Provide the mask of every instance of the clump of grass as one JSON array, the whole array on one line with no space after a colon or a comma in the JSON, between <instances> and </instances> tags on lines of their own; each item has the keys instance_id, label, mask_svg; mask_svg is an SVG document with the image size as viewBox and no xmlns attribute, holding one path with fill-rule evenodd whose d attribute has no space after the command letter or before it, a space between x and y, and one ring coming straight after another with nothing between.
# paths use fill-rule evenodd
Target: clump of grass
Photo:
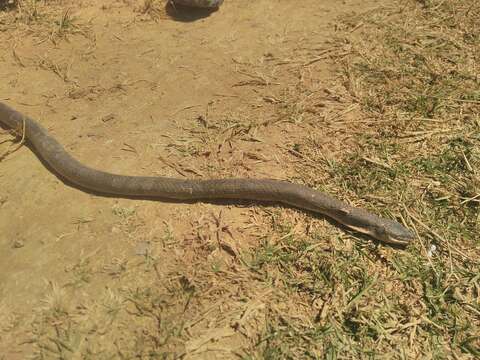
<instances>
[{"instance_id":1,"label":"clump of grass","mask_svg":"<svg viewBox=\"0 0 480 360\"><path fill-rule=\"evenodd\" d=\"M16 0L12 2L0 2L0 10L5 9L11 9L13 16L9 17L6 23L10 29L15 28L23 30L27 29L38 37L43 38L41 42L48 39L55 44L59 39L68 40L68 35L80 34L89 39L90 33L88 25L82 23L72 14L71 9L58 6L53 6L49 3L36 0Z\"/></svg>"},{"instance_id":2,"label":"clump of grass","mask_svg":"<svg viewBox=\"0 0 480 360\"><path fill-rule=\"evenodd\" d=\"M159 0L143 0L143 1L142 5L138 8L138 12L144 15L148 15L153 20L157 21L165 11L164 8L164 2Z\"/></svg>"},{"instance_id":3,"label":"clump of grass","mask_svg":"<svg viewBox=\"0 0 480 360\"><path fill-rule=\"evenodd\" d=\"M29 24L39 20L41 15L38 4L38 0L16 0L12 3L10 3L12 9L16 8L18 12L17 18L23 22Z\"/></svg>"},{"instance_id":4,"label":"clump of grass","mask_svg":"<svg viewBox=\"0 0 480 360\"><path fill-rule=\"evenodd\" d=\"M66 9L68 10L63 11L61 15L54 21L55 26L52 30L50 38L54 43L56 38L67 38L68 35L77 34L81 34L85 36L89 36L88 35L86 28L78 23L78 19L74 16L72 14L70 9Z\"/></svg>"},{"instance_id":5,"label":"clump of grass","mask_svg":"<svg viewBox=\"0 0 480 360\"><path fill-rule=\"evenodd\" d=\"M188 299L188 295L182 296L186 292L180 283L169 281L168 285L175 294L175 298L165 290L165 286L141 288L131 284L125 289L121 290L108 288L104 291L100 291L95 301L76 302L67 295L65 288L55 284L51 284L42 308L36 309L30 338L24 342L33 346L33 359L54 358L69 358L75 353L87 358L100 353L123 358L176 358L183 348L179 340L182 336L183 327L188 318L184 318L185 307L183 305ZM118 336L133 328L136 330L134 336ZM113 341L105 341L105 337L109 337ZM78 306L70 306L74 302Z\"/></svg>"}]
</instances>

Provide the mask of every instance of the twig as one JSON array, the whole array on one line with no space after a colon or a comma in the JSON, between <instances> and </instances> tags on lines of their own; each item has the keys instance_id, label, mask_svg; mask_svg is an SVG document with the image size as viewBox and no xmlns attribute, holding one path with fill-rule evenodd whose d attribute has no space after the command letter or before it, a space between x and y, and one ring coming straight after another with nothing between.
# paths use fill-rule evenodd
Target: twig
<instances>
[{"instance_id":1,"label":"twig","mask_svg":"<svg viewBox=\"0 0 480 360\"><path fill-rule=\"evenodd\" d=\"M22 132L22 137L17 147L12 150L8 149L1 155L0 156L0 161L10 154L16 151L25 143L26 133L26 125L25 118L23 118L22 121L23 125Z\"/></svg>"},{"instance_id":2,"label":"twig","mask_svg":"<svg viewBox=\"0 0 480 360\"><path fill-rule=\"evenodd\" d=\"M316 165L315 161L311 159L307 156L293 149L291 149L278 145L279 148L288 152L289 152L294 155L309 163L309 165L316 169L320 171L324 171L325 170L321 168L317 165Z\"/></svg>"},{"instance_id":3,"label":"twig","mask_svg":"<svg viewBox=\"0 0 480 360\"><path fill-rule=\"evenodd\" d=\"M386 169L393 170L392 167L387 164L381 162L377 160L372 159L367 157L362 157L362 159L373 164L386 168Z\"/></svg>"}]
</instances>

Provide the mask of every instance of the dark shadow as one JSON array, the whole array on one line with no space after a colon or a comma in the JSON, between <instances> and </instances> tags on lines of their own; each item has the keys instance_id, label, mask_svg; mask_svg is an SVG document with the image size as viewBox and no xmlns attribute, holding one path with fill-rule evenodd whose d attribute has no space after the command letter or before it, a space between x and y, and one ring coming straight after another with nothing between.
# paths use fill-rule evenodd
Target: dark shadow
<instances>
[{"instance_id":1,"label":"dark shadow","mask_svg":"<svg viewBox=\"0 0 480 360\"><path fill-rule=\"evenodd\" d=\"M0 11L5 11L15 9L17 5L17 1L9 0L0 0Z\"/></svg>"},{"instance_id":2,"label":"dark shadow","mask_svg":"<svg viewBox=\"0 0 480 360\"><path fill-rule=\"evenodd\" d=\"M182 5L175 4L174 5L172 1L168 1L165 8L167 13L173 20L181 22L191 22L208 17L219 9L218 7L214 8L201 8L193 7Z\"/></svg>"}]
</instances>

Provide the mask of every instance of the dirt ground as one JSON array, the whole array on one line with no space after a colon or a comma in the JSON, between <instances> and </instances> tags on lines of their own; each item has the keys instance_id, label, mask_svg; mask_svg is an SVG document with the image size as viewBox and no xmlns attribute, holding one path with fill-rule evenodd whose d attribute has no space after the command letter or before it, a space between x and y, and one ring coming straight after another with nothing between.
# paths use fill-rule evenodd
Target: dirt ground
<instances>
[{"instance_id":1,"label":"dirt ground","mask_svg":"<svg viewBox=\"0 0 480 360\"><path fill-rule=\"evenodd\" d=\"M314 139L327 158L346 151L356 135L352 126L340 121L334 130L323 131L322 125L331 113L347 119L357 111L351 108L338 115L336 103L327 101L336 83L330 71L334 65L328 56L337 17L375 7L380 1L256 0L227 0L219 11L208 14L176 13L153 1L84 1L23 2L19 9L0 11L0 100L39 121L80 161L96 168L116 173L200 178L240 176L296 180L294 148L307 138ZM242 261L244 254L254 254L259 243L265 239L264 224L277 217L295 218L308 216L292 209L247 203L229 204L187 204L115 198L86 193L61 181L41 163L28 147L24 146L2 159L0 172L0 359L61 358L237 358L257 341L265 326L263 310L271 292ZM344 236L342 231L319 216L308 223L311 228L324 229L326 236ZM299 112L303 98L319 96L318 107ZM12 136L2 132L0 152L7 151ZM298 94L299 81L308 82L309 92ZM305 112L310 120L302 121Z\"/></svg>"}]
</instances>

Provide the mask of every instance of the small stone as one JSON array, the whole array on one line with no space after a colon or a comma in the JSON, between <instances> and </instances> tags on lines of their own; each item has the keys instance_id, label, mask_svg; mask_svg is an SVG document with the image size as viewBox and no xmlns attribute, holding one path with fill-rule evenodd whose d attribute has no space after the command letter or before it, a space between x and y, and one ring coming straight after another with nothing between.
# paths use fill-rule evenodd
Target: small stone
<instances>
[{"instance_id":1,"label":"small stone","mask_svg":"<svg viewBox=\"0 0 480 360\"><path fill-rule=\"evenodd\" d=\"M115 119L115 115L113 114L109 114L104 116L103 116L101 120L104 122L107 122L111 120Z\"/></svg>"},{"instance_id":2,"label":"small stone","mask_svg":"<svg viewBox=\"0 0 480 360\"><path fill-rule=\"evenodd\" d=\"M113 234L117 234L121 233L121 229L117 228L119 227L113 226L111 230L111 231Z\"/></svg>"},{"instance_id":3,"label":"small stone","mask_svg":"<svg viewBox=\"0 0 480 360\"><path fill-rule=\"evenodd\" d=\"M24 247L25 245L24 241L20 239L18 239L13 242L13 248L16 249Z\"/></svg>"},{"instance_id":4,"label":"small stone","mask_svg":"<svg viewBox=\"0 0 480 360\"><path fill-rule=\"evenodd\" d=\"M0 196L0 206L3 206L8 200L9 199L5 196Z\"/></svg>"}]
</instances>

